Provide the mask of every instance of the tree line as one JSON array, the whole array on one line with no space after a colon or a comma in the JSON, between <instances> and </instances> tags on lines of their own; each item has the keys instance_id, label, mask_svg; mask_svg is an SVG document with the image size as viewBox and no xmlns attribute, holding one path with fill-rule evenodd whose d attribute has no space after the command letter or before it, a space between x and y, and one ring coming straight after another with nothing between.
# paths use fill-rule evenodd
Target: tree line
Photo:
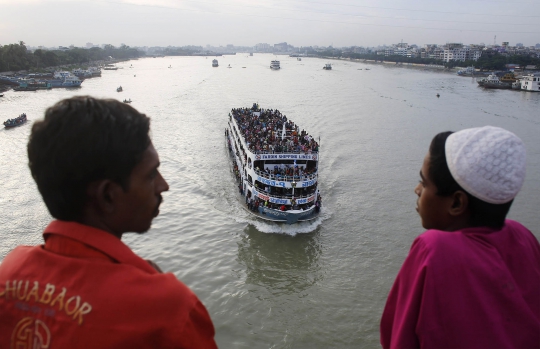
<instances>
[{"instance_id":1,"label":"tree line","mask_svg":"<svg viewBox=\"0 0 540 349\"><path fill-rule=\"evenodd\" d=\"M77 48L73 48L66 50L46 50L38 49L33 52L27 50L24 42L20 41L19 43L0 46L0 72L26 70L33 70L38 71L45 68L63 65L87 65L94 61L108 60L110 56L115 59L128 59L137 58L145 55L145 53L129 46L123 45L118 48L112 45L105 45L103 48L95 47L89 49Z\"/></svg>"},{"instance_id":2,"label":"tree line","mask_svg":"<svg viewBox=\"0 0 540 349\"><path fill-rule=\"evenodd\" d=\"M399 63L434 64L439 65L443 65L448 68L473 66L482 70L506 70L506 64L517 64L522 69L530 65L534 66L540 70L540 58L529 55L504 55L494 51L486 50L477 61L470 60L464 61L454 61L446 62L431 58L408 57L397 55L387 56L383 56L373 53L363 54L348 52L342 52L338 50L328 50L323 52L319 52L313 51L308 53L310 54L322 57L329 57L372 60L377 61L387 61Z\"/></svg>"}]
</instances>

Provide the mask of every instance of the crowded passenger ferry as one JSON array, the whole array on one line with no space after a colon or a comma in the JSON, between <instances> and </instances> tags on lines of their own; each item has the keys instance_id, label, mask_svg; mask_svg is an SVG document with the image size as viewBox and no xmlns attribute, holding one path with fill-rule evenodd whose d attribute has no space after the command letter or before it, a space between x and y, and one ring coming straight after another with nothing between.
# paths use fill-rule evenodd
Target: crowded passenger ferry
<instances>
[{"instance_id":1,"label":"crowded passenger ferry","mask_svg":"<svg viewBox=\"0 0 540 349\"><path fill-rule=\"evenodd\" d=\"M291 224L315 219L319 215L322 202L318 187L318 173L319 143L304 130L300 130L298 126L278 110L270 109L261 109L255 102L251 108L233 108L229 114L228 127L224 130L233 171L238 187L237 189L245 207L259 218L275 222Z\"/></svg>"}]
</instances>

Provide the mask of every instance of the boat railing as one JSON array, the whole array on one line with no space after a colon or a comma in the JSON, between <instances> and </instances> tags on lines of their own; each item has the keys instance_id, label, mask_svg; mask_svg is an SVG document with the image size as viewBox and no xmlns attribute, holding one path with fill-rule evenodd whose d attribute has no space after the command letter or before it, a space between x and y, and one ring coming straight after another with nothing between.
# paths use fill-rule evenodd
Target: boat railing
<instances>
[{"instance_id":1,"label":"boat railing","mask_svg":"<svg viewBox=\"0 0 540 349\"><path fill-rule=\"evenodd\" d=\"M255 173L260 176L264 178L272 180L285 181L291 182L296 181L305 181L312 180L317 178L317 173L308 174L300 175L288 176L277 174L271 174L264 171L262 171L255 169Z\"/></svg>"},{"instance_id":2,"label":"boat railing","mask_svg":"<svg viewBox=\"0 0 540 349\"><path fill-rule=\"evenodd\" d=\"M304 151L272 151L258 150L254 150L254 149L250 147L249 150L254 154L302 154L306 155L313 154L317 154L318 152L318 150L310 150L306 152Z\"/></svg>"},{"instance_id":3,"label":"boat railing","mask_svg":"<svg viewBox=\"0 0 540 349\"><path fill-rule=\"evenodd\" d=\"M315 191L311 193L307 194L303 194L297 195L299 194L292 195L292 192L291 194L287 194L279 195L275 193L271 193L264 190L265 189L259 188L257 187L258 192L259 192L273 198L284 199L291 199L294 197L295 199L306 198L313 196L315 193Z\"/></svg>"}]
</instances>

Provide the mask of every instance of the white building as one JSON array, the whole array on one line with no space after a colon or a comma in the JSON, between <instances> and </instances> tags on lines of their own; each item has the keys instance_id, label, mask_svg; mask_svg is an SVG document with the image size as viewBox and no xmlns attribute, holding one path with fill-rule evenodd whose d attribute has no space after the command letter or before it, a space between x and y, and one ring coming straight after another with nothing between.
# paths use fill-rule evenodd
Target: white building
<instances>
[{"instance_id":1,"label":"white building","mask_svg":"<svg viewBox=\"0 0 540 349\"><path fill-rule=\"evenodd\" d=\"M455 43L445 44L442 54L440 54L440 59L445 62L456 61L460 61L473 60L475 61L479 59L481 55L481 50L460 44Z\"/></svg>"}]
</instances>

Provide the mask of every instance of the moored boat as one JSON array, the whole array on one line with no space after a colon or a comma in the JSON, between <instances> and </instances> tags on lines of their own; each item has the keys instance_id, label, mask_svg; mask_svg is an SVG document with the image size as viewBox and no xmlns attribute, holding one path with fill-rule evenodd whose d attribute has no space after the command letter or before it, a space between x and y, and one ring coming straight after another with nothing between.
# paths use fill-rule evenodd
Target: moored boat
<instances>
[{"instance_id":1,"label":"moored boat","mask_svg":"<svg viewBox=\"0 0 540 349\"><path fill-rule=\"evenodd\" d=\"M484 88L497 89L509 89L512 87L512 83L504 82L501 81L499 77L496 73L491 73L487 78L483 78L477 79L477 81L478 85L484 87Z\"/></svg>"},{"instance_id":2,"label":"moored boat","mask_svg":"<svg viewBox=\"0 0 540 349\"><path fill-rule=\"evenodd\" d=\"M473 67L475 66L471 66L464 69L461 69L457 71L457 75L462 76L474 76L476 71L477 70Z\"/></svg>"},{"instance_id":3,"label":"moored boat","mask_svg":"<svg viewBox=\"0 0 540 349\"><path fill-rule=\"evenodd\" d=\"M81 87L82 81L78 77L67 71L58 71L54 73L52 80L46 80L50 84L52 88L71 87Z\"/></svg>"},{"instance_id":4,"label":"moored boat","mask_svg":"<svg viewBox=\"0 0 540 349\"><path fill-rule=\"evenodd\" d=\"M512 87L512 83L509 83L503 82L499 80L500 81L486 81L482 86L483 88L492 89L511 89Z\"/></svg>"},{"instance_id":5,"label":"moored boat","mask_svg":"<svg viewBox=\"0 0 540 349\"><path fill-rule=\"evenodd\" d=\"M53 88L51 83L47 81L43 81L32 79L21 79L18 87L13 88L14 91L33 91L45 89L49 89Z\"/></svg>"},{"instance_id":6,"label":"moored boat","mask_svg":"<svg viewBox=\"0 0 540 349\"><path fill-rule=\"evenodd\" d=\"M27 117L25 113L22 114L17 117L18 118L10 119L6 120L3 124L5 128L10 128L19 126L27 122Z\"/></svg>"},{"instance_id":7,"label":"moored boat","mask_svg":"<svg viewBox=\"0 0 540 349\"><path fill-rule=\"evenodd\" d=\"M118 67L112 64L106 64L103 68L103 70L118 70Z\"/></svg>"},{"instance_id":8,"label":"moored boat","mask_svg":"<svg viewBox=\"0 0 540 349\"><path fill-rule=\"evenodd\" d=\"M92 77L92 73L89 71L84 69L78 68L72 70L72 74L76 76L81 79L91 78Z\"/></svg>"},{"instance_id":9,"label":"moored boat","mask_svg":"<svg viewBox=\"0 0 540 349\"><path fill-rule=\"evenodd\" d=\"M39 89L36 87L23 86L19 86L12 89L15 91L22 92L24 91L29 92L36 91Z\"/></svg>"},{"instance_id":10,"label":"moored boat","mask_svg":"<svg viewBox=\"0 0 540 349\"><path fill-rule=\"evenodd\" d=\"M508 72L504 74L500 79L501 82L510 84L510 85L516 81L517 81L517 79L514 74L513 72Z\"/></svg>"},{"instance_id":11,"label":"moored boat","mask_svg":"<svg viewBox=\"0 0 540 349\"><path fill-rule=\"evenodd\" d=\"M533 74L526 75L522 77L521 82L521 90L526 91L536 92L540 92L540 73L531 73Z\"/></svg>"},{"instance_id":12,"label":"moored boat","mask_svg":"<svg viewBox=\"0 0 540 349\"><path fill-rule=\"evenodd\" d=\"M276 60L272 60L271 62L270 69L275 70L279 70L280 68L280 61Z\"/></svg>"},{"instance_id":13,"label":"moored boat","mask_svg":"<svg viewBox=\"0 0 540 349\"><path fill-rule=\"evenodd\" d=\"M250 212L262 219L275 222L291 224L316 219L320 213L321 199L318 187L318 174L319 144L309 135L277 110L260 108L256 103L250 108L239 108L231 110L225 134L233 171L237 182L240 197Z\"/></svg>"}]
</instances>

